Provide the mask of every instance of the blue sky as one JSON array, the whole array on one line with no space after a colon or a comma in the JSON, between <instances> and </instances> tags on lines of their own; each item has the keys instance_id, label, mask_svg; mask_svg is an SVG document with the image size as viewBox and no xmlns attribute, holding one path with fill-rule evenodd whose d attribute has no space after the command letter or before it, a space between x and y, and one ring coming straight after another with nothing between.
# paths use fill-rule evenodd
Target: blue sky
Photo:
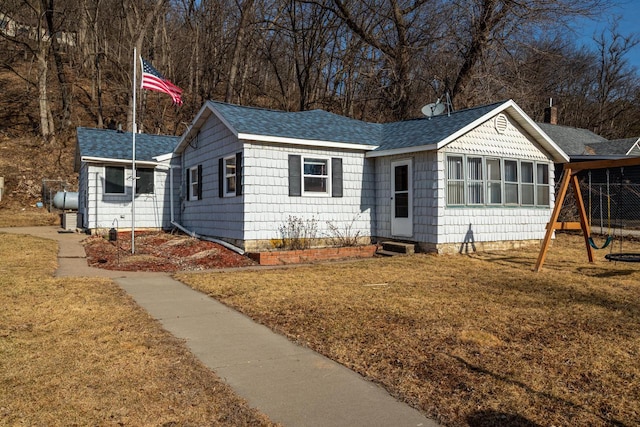
<instances>
[{"instance_id":1,"label":"blue sky","mask_svg":"<svg viewBox=\"0 0 640 427\"><path fill-rule=\"evenodd\" d=\"M618 30L620 34L627 36L634 34L640 36L640 5L640 1L636 0L621 0L616 2L616 6L610 8L599 18L595 20L581 20L574 26L577 33L579 45L586 45L590 47L593 45L593 36L600 34L603 29L610 28L615 17L620 17L621 19L618 24ZM630 64L636 67L640 72L640 45L636 45L626 56Z\"/></svg>"}]
</instances>

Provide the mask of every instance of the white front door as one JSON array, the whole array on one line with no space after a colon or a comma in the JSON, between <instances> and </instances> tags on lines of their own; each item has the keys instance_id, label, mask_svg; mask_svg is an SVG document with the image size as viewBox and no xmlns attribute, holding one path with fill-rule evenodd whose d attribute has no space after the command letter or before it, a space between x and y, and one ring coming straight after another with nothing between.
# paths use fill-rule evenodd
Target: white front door
<instances>
[{"instance_id":1,"label":"white front door","mask_svg":"<svg viewBox=\"0 0 640 427\"><path fill-rule=\"evenodd\" d=\"M413 223L412 180L412 168L411 159L392 162L391 167L391 232L393 236L406 237L411 237L413 234Z\"/></svg>"}]
</instances>

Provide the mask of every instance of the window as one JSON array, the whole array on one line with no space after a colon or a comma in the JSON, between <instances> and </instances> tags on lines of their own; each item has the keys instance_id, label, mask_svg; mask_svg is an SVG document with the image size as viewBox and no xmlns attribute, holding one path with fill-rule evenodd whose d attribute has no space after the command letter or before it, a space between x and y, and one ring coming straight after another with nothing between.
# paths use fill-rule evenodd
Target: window
<instances>
[{"instance_id":1,"label":"window","mask_svg":"<svg viewBox=\"0 0 640 427\"><path fill-rule=\"evenodd\" d=\"M505 204L519 204L518 178L518 162L514 160L504 160L505 180Z\"/></svg>"},{"instance_id":2,"label":"window","mask_svg":"<svg viewBox=\"0 0 640 427\"><path fill-rule=\"evenodd\" d=\"M152 194L154 191L154 169L150 168L136 168L136 174L138 178L136 185L136 194Z\"/></svg>"},{"instance_id":3,"label":"window","mask_svg":"<svg viewBox=\"0 0 640 427\"><path fill-rule=\"evenodd\" d=\"M225 158L224 161L224 174L225 172L224 181L224 191L225 195L236 195L236 158L234 155L233 157Z\"/></svg>"},{"instance_id":4,"label":"window","mask_svg":"<svg viewBox=\"0 0 640 427\"><path fill-rule=\"evenodd\" d=\"M499 205L550 206L550 191L549 164L544 162L522 161L484 157L457 155L446 155L446 202L448 206L465 205Z\"/></svg>"},{"instance_id":5,"label":"window","mask_svg":"<svg viewBox=\"0 0 640 427\"><path fill-rule=\"evenodd\" d=\"M522 184L521 188L522 198L522 205L535 205L534 182L534 168L532 162L521 162L521 176Z\"/></svg>"},{"instance_id":6,"label":"window","mask_svg":"<svg viewBox=\"0 0 640 427\"><path fill-rule=\"evenodd\" d=\"M536 204L542 206L549 206L549 176L548 165L544 164L537 164L536 183Z\"/></svg>"},{"instance_id":7,"label":"window","mask_svg":"<svg viewBox=\"0 0 640 427\"><path fill-rule=\"evenodd\" d=\"M288 157L288 174L289 196L293 197L310 196L320 196L343 197L343 162L341 158L324 159L315 157L304 158L299 155L290 154Z\"/></svg>"},{"instance_id":8,"label":"window","mask_svg":"<svg viewBox=\"0 0 640 427\"><path fill-rule=\"evenodd\" d=\"M218 159L218 196L221 198L225 197L238 196L242 196L242 151L230 156Z\"/></svg>"},{"instance_id":9,"label":"window","mask_svg":"<svg viewBox=\"0 0 640 427\"><path fill-rule=\"evenodd\" d=\"M105 193L110 194L125 194L124 175L124 167L105 166Z\"/></svg>"},{"instance_id":10,"label":"window","mask_svg":"<svg viewBox=\"0 0 640 427\"><path fill-rule=\"evenodd\" d=\"M201 189L200 185L201 175L201 166L196 166L188 169L188 181L187 185L188 189L188 200L193 201L201 199Z\"/></svg>"},{"instance_id":11,"label":"window","mask_svg":"<svg viewBox=\"0 0 640 427\"><path fill-rule=\"evenodd\" d=\"M482 158L474 157L467 157L467 171L468 181L467 185L468 191L468 204L484 204L484 199L483 176Z\"/></svg>"},{"instance_id":12,"label":"window","mask_svg":"<svg viewBox=\"0 0 640 427\"><path fill-rule=\"evenodd\" d=\"M401 164L393 167L394 171L394 186L395 186L393 194L394 198L394 208L395 206L394 218L409 218L409 173L409 164Z\"/></svg>"},{"instance_id":13,"label":"window","mask_svg":"<svg viewBox=\"0 0 640 427\"><path fill-rule=\"evenodd\" d=\"M500 159L486 159L487 171L487 180L488 178L487 187L487 196L489 204L502 204L502 186L501 163Z\"/></svg>"},{"instance_id":14,"label":"window","mask_svg":"<svg viewBox=\"0 0 640 427\"><path fill-rule=\"evenodd\" d=\"M315 158L304 158L303 169L303 193L328 193L328 184L329 180L328 165L328 160Z\"/></svg>"},{"instance_id":15,"label":"window","mask_svg":"<svg viewBox=\"0 0 640 427\"><path fill-rule=\"evenodd\" d=\"M447 203L450 205L460 205L464 204L464 184L463 161L462 156L447 156L447 178L448 182L447 189Z\"/></svg>"}]
</instances>

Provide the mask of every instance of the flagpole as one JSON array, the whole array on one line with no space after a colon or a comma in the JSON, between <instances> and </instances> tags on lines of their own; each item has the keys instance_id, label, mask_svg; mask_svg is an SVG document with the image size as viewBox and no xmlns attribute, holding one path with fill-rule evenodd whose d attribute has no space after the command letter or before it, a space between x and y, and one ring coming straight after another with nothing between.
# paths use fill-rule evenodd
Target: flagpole
<instances>
[{"instance_id":1,"label":"flagpole","mask_svg":"<svg viewBox=\"0 0 640 427\"><path fill-rule=\"evenodd\" d=\"M137 179L136 168L136 135L137 131L136 118L136 91L137 79L136 72L137 68L136 64L137 58L137 50L134 46L133 65L133 106L132 143L132 202L131 235L131 253L135 255L135 208L136 186Z\"/></svg>"}]
</instances>

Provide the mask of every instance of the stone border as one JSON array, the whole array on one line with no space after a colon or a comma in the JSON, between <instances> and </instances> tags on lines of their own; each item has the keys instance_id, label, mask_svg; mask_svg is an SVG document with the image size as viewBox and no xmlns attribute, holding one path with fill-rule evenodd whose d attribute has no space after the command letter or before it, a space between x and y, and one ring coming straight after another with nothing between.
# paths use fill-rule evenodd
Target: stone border
<instances>
[{"instance_id":1,"label":"stone border","mask_svg":"<svg viewBox=\"0 0 640 427\"><path fill-rule=\"evenodd\" d=\"M262 265L280 265L310 263L317 261L321 261L338 260L352 258L369 258L375 256L377 245L367 245L365 246L341 247L316 248L301 250L289 250L261 252L255 252L246 254L252 259Z\"/></svg>"}]
</instances>

